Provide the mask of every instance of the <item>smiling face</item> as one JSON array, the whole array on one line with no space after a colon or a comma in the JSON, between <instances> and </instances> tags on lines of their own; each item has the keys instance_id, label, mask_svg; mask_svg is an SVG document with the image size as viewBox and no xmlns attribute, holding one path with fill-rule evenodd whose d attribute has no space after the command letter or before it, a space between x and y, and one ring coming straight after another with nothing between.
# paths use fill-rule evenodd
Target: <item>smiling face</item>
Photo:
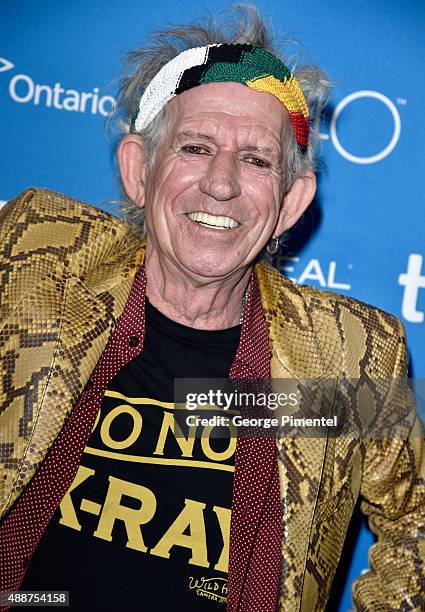
<instances>
[{"instance_id":1,"label":"smiling face","mask_svg":"<svg viewBox=\"0 0 425 612\"><path fill-rule=\"evenodd\" d=\"M148 231L148 257L156 256L192 278L225 278L252 265L255 258L271 237L280 234L294 223L306 206L296 189L295 200L285 193L285 151L292 128L287 111L277 99L270 94L256 92L239 83L211 83L196 87L177 96L167 106L168 132L158 149L153 167L146 164L141 146L137 146L136 136L127 136L127 152L124 138L120 158L122 176L127 193L138 205L144 206ZM129 165L141 168L137 173L128 169Z\"/></svg>"}]
</instances>

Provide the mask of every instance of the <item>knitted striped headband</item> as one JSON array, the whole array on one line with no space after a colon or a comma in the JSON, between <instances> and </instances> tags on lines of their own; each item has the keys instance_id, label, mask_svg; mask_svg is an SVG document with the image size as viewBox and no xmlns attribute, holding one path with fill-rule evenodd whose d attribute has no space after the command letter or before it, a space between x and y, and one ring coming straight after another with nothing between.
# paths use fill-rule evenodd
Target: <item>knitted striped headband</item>
<instances>
[{"instance_id":1,"label":"knitted striped headband","mask_svg":"<svg viewBox=\"0 0 425 612\"><path fill-rule=\"evenodd\" d=\"M177 95L199 85L214 82L238 82L246 85L255 91L273 94L285 107L289 113L297 142L302 152L307 149L309 126L309 113L308 106L300 85L288 68L276 57L264 49L245 44L215 44L202 47L192 48L182 52L162 67L146 88L141 98L138 109L132 116L130 122L130 132L135 133L144 130L170 100Z\"/></svg>"}]
</instances>

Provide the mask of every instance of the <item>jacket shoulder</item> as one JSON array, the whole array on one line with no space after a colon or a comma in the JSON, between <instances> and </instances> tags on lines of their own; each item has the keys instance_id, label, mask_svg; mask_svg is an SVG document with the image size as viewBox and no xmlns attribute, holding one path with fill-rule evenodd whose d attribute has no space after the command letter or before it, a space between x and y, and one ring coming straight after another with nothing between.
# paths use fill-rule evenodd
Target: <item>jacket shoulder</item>
<instances>
[{"instance_id":1,"label":"jacket shoulder","mask_svg":"<svg viewBox=\"0 0 425 612\"><path fill-rule=\"evenodd\" d=\"M372 305L352 297L316 288L309 285L300 285L283 275L277 270L269 264L261 261L260 266L262 276L266 279L266 284L269 289L270 296L274 296L277 301L285 295L291 294L298 297L304 304L305 308L313 313L327 311L335 315L342 309L353 316L359 317L365 321L370 321L369 325L373 326L377 319L383 319L390 328L394 329L399 329L402 325L398 318L384 310Z\"/></svg>"},{"instance_id":2,"label":"jacket shoulder","mask_svg":"<svg viewBox=\"0 0 425 612\"><path fill-rule=\"evenodd\" d=\"M19 300L22 295L48 275L61 283L65 276L74 275L84 279L107 262L125 258L126 254L140 248L140 239L124 221L86 203L67 196L44 189L28 189L3 207L0 213L0 315L8 312Z\"/></svg>"},{"instance_id":3,"label":"jacket shoulder","mask_svg":"<svg viewBox=\"0 0 425 612\"><path fill-rule=\"evenodd\" d=\"M47 189L29 188L5 205L0 212L0 226L3 233L19 220L21 224L27 222L29 227L33 225L44 223L81 223L85 221L91 221L93 225L103 224L104 228L125 225L120 219L87 203L65 195ZM25 229L21 227L21 232Z\"/></svg>"},{"instance_id":4,"label":"jacket shoulder","mask_svg":"<svg viewBox=\"0 0 425 612\"><path fill-rule=\"evenodd\" d=\"M380 308L350 296L336 293L320 289L307 285L297 285L298 290L305 300L312 308L319 305L325 308L335 311L339 309L343 309L354 316L358 316L365 321L370 321L371 326L376 319L384 319L387 325L395 330L398 329L401 324L400 320L394 315Z\"/></svg>"},{"instance_id":5,"label":"jacket shoulder","mask_svg":"<svg viewBox=\"0 0 425 612\"><path fill-rule=\"evenodd\" d=\"M406 367L406 343L404 327L399 319L386 311L351 297L319 289L306 285L299 285L281 274L269 264L261 264L261 284L267 288L270 311L275 313L277 319L290 321L289 325L302 331L311 330L322 354L329 354L332 345L335 362L344 362L343 373L347 376L356 377L363 371L374 377L388 377L395 368L395 357L399 355L403 373Z\"/></svg>"},{"instance_id":6,"label":"jacket shoulder","mask_svg":"<svg viewBox=\"0 0 425 612\"><path fill-rule=\"evenodd\" d=\"M407 375L408 365L407 341L404 325L398 317L382 309L351 297L317 289L309 286L301 286L300 290L312 309L320 303L329 310L339 327L342 345L353 354L359 355L358 363L365 362L365 371L369 372L374 378L385 378L391 375L397 378Z\"/></svg>"}]
</instances>

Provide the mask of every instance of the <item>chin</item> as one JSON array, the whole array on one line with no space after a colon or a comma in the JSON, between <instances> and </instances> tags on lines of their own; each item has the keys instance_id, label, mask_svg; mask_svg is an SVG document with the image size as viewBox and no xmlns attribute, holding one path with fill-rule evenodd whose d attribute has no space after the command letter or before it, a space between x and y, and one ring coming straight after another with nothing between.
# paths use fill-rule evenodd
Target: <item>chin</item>
<instances>
[{"instance_id":1,"label":"chin","mask_svg":"<svg viewBox=\"0 0 425 612\"><path fill-rule=\"evenodd\" d=\"M204 252L203 254L194 254L192 258L181 262L187 270L198 276L212 278L226 276L234 272L241 267L241 261L233 261L225 260L221 257L214 257L210 255L206 256Z\"/></svg>"}]
</instances>

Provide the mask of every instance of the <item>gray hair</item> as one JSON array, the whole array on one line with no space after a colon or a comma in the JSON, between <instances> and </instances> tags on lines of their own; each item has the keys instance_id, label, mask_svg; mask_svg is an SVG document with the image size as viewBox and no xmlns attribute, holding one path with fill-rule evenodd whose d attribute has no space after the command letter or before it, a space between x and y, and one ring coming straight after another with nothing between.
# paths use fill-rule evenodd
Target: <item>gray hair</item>
<instances>
[{"instance_id":1,"label":"gray hair","mask_svg":"<svg viewBox=\"0 0 425 612\"><path fill-rule=\"evenodd\" d=\"M229 18L220 20L210 17L202 24L183 25L166 30L157 30L152 36L152 44L128 53L126 64L130 70L129 74L121 79L118 97L112 115L118 118L121 136L128 134L130 118L137 111L141 96L147 86L162 67L181 52L187 49L216 43L247 44L266 49L283 61L291 70L297 79L304 93L310 112L309 144L306 152L302 153L297 144L293 130L287 149L286 187L287 191L297 178L303 176L307 170L317 171L316 151L319 138L319 127L322 111L328 100L330 83L324 72L315 66L298 66L299 59L293 60L284 59L272 42L272 37L257 8L251 5L237 5L232 9ZM167 132L167 106L139 134L143 140L149 165L153 165L158 147ZM138 231L146 233L144 210L128 199L121 203L121 210L126 221L137 226Z\"/></svg>"}]
</instances>

